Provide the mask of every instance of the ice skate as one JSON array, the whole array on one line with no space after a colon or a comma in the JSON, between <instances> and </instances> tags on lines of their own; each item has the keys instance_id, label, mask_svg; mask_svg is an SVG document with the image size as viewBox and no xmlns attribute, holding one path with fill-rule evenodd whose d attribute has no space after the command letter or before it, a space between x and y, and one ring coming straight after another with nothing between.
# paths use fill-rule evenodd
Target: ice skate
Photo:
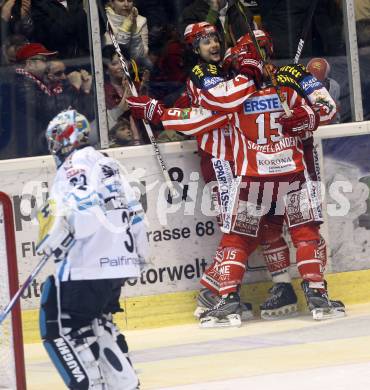
<instances>
[{"instance_id":1,"label":"ice skate","mask_svg":"<svg viewBox=\"0 0 370 390\"><path fill-rule=\"evenodd\" d=\"M208 328L231 327L241 327L240 302L240 296L236 293L232 293L220 298L213 308L208 309L201 314L199 319L201 328Z\"/></svg>"},{"instance_id":2,"label":"ice skate","mask_svg":"<svg viewBox=\"0 0 370 390\"><path fill-rule=\"evenodd\" d=\"M268 297L264 303L260 305L261 314L261 318L265 320L272 320L286 318L297 315L298 314L297 297L291 284L289 283L277 283L272 287L270 288Z\"/></svg>"},{"instance_id":3,"label":"ice skate","mask_svg":"<svg viewBox=\"0 0 370 390\"><path fill-rule=\"evenodd\" d=\"M201 314L207 310L212 308L220 301L221 297L213 292L206 288L200 289L197 299L197 306L194 312L195 319L199 319ZM251 304L247 302L240 302L240 308L239 313L242 321L246 321L254 318Z\"/></svg>"},{"instance_id":4,"label":"ice skate","mask_svg":"<svg viewBox=\"0 0 370 390\"><path fill-rule=\"evenodd\" d=\"M327 293L325 289L314 288L310 287L308 281L303 281L301 284L303 290L306 298L307 304L313 316L313 320L322 320L341 317L345 316L345 308L342 302L338 301L330 301L328 297Z\"/></svg>"}]
</instances>

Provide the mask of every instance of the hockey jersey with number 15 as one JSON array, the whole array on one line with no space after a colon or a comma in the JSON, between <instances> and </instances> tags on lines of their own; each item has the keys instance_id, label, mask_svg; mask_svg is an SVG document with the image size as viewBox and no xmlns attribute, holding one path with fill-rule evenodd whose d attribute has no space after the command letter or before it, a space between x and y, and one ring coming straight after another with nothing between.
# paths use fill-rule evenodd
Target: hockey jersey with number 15
<instances>
[{"instance_id":1,"label":"hockey jersey with number 15","mask_svg":"<svg viewBox=\"0 0 370 390\"><path fill-rule=\"evenodd\" d=\"M197 135L209 132L216 126L221 126L227 123L231 124L230 138L236 175L257 176L276 176L294 172L304 171L302 144L300 137L294 137L283 134L281 125L276 121L284 112L274 88L267 87L253 92L246 98L228 99L225 105L225 97L222 93L222 85L218 85L219 90L215 93L214 88L201 94L207 94L207 99L200 99L203 107L184 110L173 108L165 111L162 117L163 126L167 129L180 131L188 135ZM293 89L287 87L280 88L286 97L290 109L306 103ZM225 87L225 83L221 83Z\"/></svg>"},{"instance_id":2,"label":"hockey jersey with number 15","mask_svg":"<svg viewBox=\"0 0 370 390\"><path fill-rule=\"evenodd\" d=\"M276 120L284 113L280 100L274 88L270 87L265 87L252 94L249 98L244 101L241 110L232 114L232 121L234 130L231 134L231 140L234 150L235 170L238 175L255 176L253 177L279 176L296 172L300 172L305 170L302 139L298 136L292 136L284 133L282 127ZM286 98L290 109L306 104L305 100L292 89L287 87L282 87L281 91ZM240 137L239 133L243 134L244 138Z\"/></svg>"},{"instance_id":3,"label":"hockey jersey with number 15","mask_svg":"<svg viewBox=\"0 0 370 390\"><path fill-rule=\"evenodd\" d=\"M51 191L50 197L57 200L57 204L62 205L63 210L67 210L67 220L73 229L76 242L64 259L58 263L58 276L62 281L67 280L105 279L138 277L144 261L148 254L148 243L143 219L144 213L140 204L136 199L133 190L127 181L120 173L120 169L117 161L103 155L90 146L73 152L64 162L57 171Z\"/></svg>"}]
</instances>

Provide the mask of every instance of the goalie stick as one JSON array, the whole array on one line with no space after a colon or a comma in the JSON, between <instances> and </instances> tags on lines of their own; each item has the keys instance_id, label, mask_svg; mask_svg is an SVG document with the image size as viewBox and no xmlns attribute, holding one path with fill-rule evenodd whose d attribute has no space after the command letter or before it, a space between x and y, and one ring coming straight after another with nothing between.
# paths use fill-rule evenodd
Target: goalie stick
<instances>
[{"instance_id":1,"label":"goalie stick","mask_svg":"<svg viewBox=\"0 0 370 390\"><path fill-rule=\"evenodd\" d=\"M0 325L1 325L13 308L22 294L28 287L32 282L44 266L49 258L50 258L51 254L49 255L44 255L40 261L26 280L23 284L18 290L11 300L0 314Z\"/></svg>"},{"instance_id":2,"label":"goalie stick","mask_svg":"<svg viewBox=\"0 0 370 390\"><path fill-rule=\"evenodd\" d=\"M106 25L107 30L112 42L117 55L127 80L128 80L130 90L133 96L137 97L138 95L135 85L132 80L127 65L127 61L124 57L122 53L110 22L107 17L104 9L101 3L101 0L97 1L100 13ZM151 143L160 166L167 186L169 189L172 198L179 196L179 192L175 188L172 182L162 156L152 130L150 126L147 122L143 120L143 123L149 139Z\"/></svg>"},{"instance_id":3,"label":"goalie stick","mask_svg":"<svg viewBox=\"0 0 370 390\"><path fill-rule=\"evenodd\" d=\"M55 218L54 213L52 200L48 200L45 205L43 205L39 212L37 217L40 226L39 231L39 241L36 247L36 251L38 255L42 255L42 258L22 285L14 295L4 309L0 314L0 326L13 308L22 294L29 286L52 256L58 259L64 254L68 252L75 242L73 234L68 223L65 223L66 219L62 217Z\"/></svg>"}]
</instances>

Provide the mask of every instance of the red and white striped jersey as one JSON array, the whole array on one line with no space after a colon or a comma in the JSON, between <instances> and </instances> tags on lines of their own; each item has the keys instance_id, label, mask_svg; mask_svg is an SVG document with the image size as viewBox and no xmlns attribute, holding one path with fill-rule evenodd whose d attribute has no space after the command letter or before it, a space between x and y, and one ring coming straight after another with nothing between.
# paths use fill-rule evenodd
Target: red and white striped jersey
<instances>
[{"instance_id":1,"label":"red and white striped jersey","mask_svg":"<svg viewBox=\"0 0 370 390\"><path fill-rule=\"evenodd\" d=\"M213 111L229 113L232 112L239 111L241 105L247 97L257 90L254 81L243 75L239 75L230 80L218 83L216 86L207 90L197 88L190 79L187 85L189 92L190 90L192 101L192 105L199 106Z\"/></svg>"},{"instance_id":2,"label":"red and white striped jersey","mask_svg":"<svg viewBox=\"0 0 370 390\"><path fill-rule=\"evenodd\" d=\"M198 93L198 101L203 107L214 110L215 112L203 109L187 109L186 114L180 110L165 113L163 125L167 129L174 129L189 135L195 135L204 137L205 133L212 131L216 122L218 127L227 123L231 124L230 138L236 175L259 176L278 176L304 170L302 138L283 134L281 125L276 121L283 113L282 106L274 88L266 87L256 91L253 83L243 76L239 76L235 79L222 83L207 91L194 90L194 94ZM287 99L290 109L305 104L305 100L291 88L283 86L281 90ZM320 118L324 123L335 114L335 103L332 112L320 112ZM240 94L244 87L244 99ZM220 151L221 149L218 144L215 150ZM221 112L230 112L222 116Z\"/></svg>"},{"instance_id":3,"label":"red and white striped jersey","mask_svg":"<svg viewBox=\"0 0 370 390\"><path fill-rule=\"evenodd\" d=\"M234 159L232 146L230 136L232 129L229 122L230 115L220 115L221 111L229 112L237 110L248 95L256 91L255 83L245 76L240 75L231 80L221 82L214 87L208 90L198 88L190 78L187 82L187 91L190 99L191 109L178 109L176 108L166 109L162 118L162 122L165 129L179 131L191 136L196 136L199 147L216 158L231 161ZM217 109L218 113L211 112L212 109ZM207 110L198 107L200 105L209 109ZM219 110L219 105L222 105L223 109Z\"/></svg>"},{"instance_id":4,"label":"red and white striped jersey","mask_svg":"<svg viewBox=\"0 0 370 390\"><path fill-rule=\"evenodd\" d=\"M281 125L275 121L284 112L274 88L264 88L260 90L254 90L250 96L241 104L236 100L234 105L230 100L229 109L236 112L223 115L218 112L223 110L224 99L220 98L220 103L215 95L211 94L212 100L212 106L218 113L215 114L211 111L200 108L195 108L183 110L171 109L166 111L162 117L164 128L183 132L189 135L202 135L213 130L215 125L220 126L227 123L231 124L230 138L236 175L259 176L276 176L294 172L298 172L304 169L303 161L302 142L299 137L283 135ZM291 108L304 104L304 99L298 96L295 91L283 86L282 91L286 97ZM208 91L200 91L201 95L208 94L213 91L216 87Z\"/></svg>"},{"instance_id":5,"label":"red and white striped jersey","mask_svg":"<svg viewBox=\"0 0 370 390\"><path fill-rule=\"evenodd\" d=\"M235 170L238 175L265 177L279 176L292 173L299 172L304 170L303 154L303 146L300 137L284 134L282 127L276 120L284 113L279 99L274 88L267 87L259 90L245 100L240 111L233 114L232 122L233 124L233 131L231 135L235 165ZM304 99L297 94L294 90L287 87L282 87L281 91L287 100L289 108L293 108L305 104ZM244 134L244 138L239 135Z\"/></svg>"}]
</instances>

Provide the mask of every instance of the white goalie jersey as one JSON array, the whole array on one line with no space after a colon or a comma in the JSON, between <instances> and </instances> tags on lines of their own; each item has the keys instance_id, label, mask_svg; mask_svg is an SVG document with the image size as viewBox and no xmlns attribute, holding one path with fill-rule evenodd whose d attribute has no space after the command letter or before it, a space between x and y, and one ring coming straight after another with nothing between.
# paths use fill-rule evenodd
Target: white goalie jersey
<instances>
[{"instance_id":1,"label":"white goalie jersey","mask_svg":"<svg viewBox=\"0 0 370 390\"><path fill-rule=\"evenodd\" d=\"M138 277L148 254L148 244L144 219L144 212L141 205L136 199L135 194L128 182L120 173L119 165L115 160L105 156L90 146L73 152L64 162L57 171L49 198L55 199L58 208L57 212L65 213L67 220L73 231L75 243L64 258L58 262L58 276L61 281L71 280L126 278Z\"/></svg>"}]
</instances>

